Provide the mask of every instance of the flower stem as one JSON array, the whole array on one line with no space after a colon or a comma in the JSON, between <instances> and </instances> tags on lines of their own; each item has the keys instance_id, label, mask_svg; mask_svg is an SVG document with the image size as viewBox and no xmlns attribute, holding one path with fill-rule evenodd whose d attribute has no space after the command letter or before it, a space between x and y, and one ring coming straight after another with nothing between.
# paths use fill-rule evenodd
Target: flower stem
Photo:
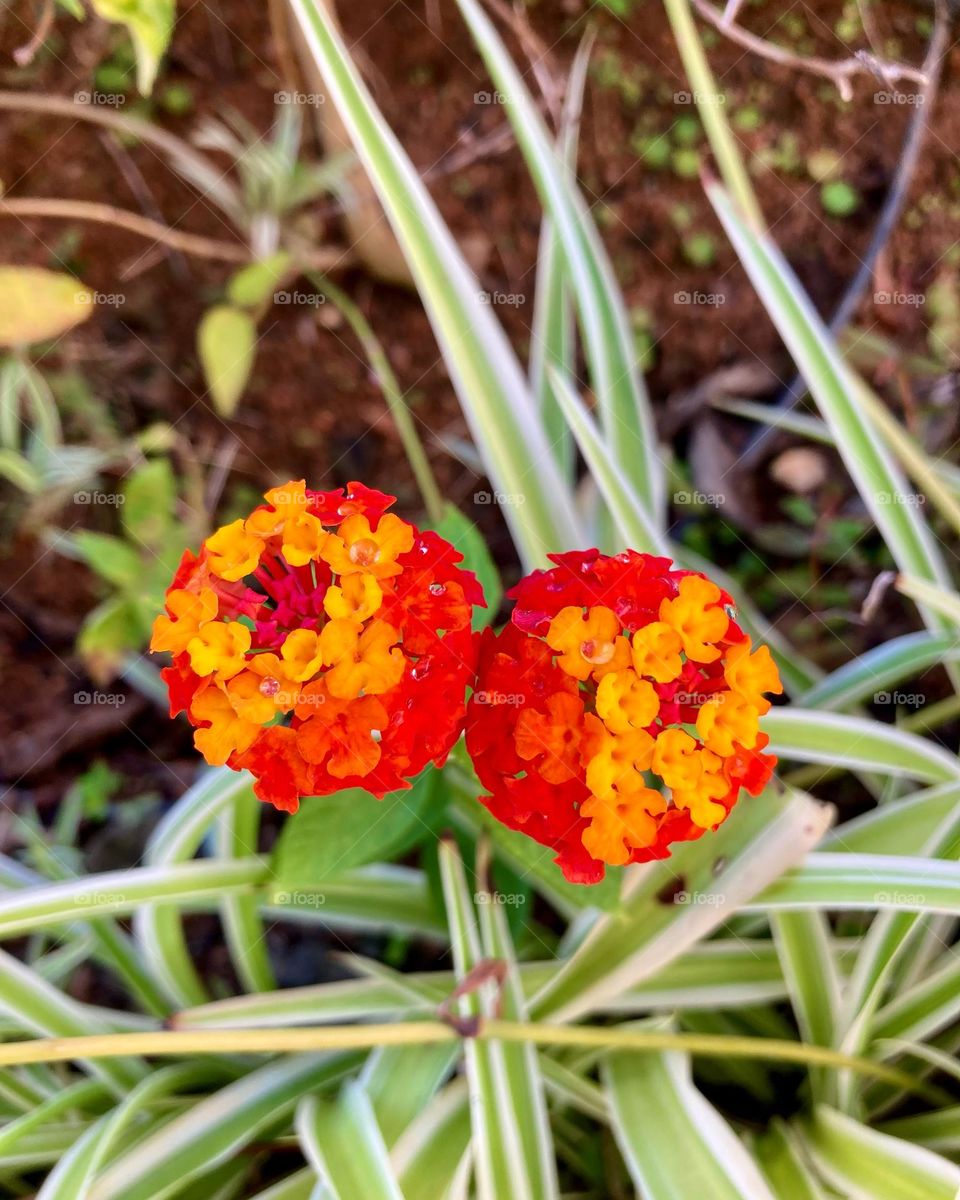
<instances>
[{"instance_id":1,"label":"flower stem","mask_svg":"<svg viewBox=\"0 0 960 1200\"><path fill-rule=\"evenodd\" d=\"M395 1023L265 1029L178 1029L31 1040L0 1044L0 1066L130 1056L315 1052L374 1048L389 1045L424 1045L459 1040L461 1034L442 1021L427 1020ZM907 1073L887 1065L812 1044L776 1039L618 1028L611 1026L568 1026L483 1019L474 1036L479 1039L544 1046L572 1046L634 1052L677 1050L700 1056L755 1059L844 1069L879 1079L911 1092L923 1092L926 1087Z\"/></svg>"}]
</instances>

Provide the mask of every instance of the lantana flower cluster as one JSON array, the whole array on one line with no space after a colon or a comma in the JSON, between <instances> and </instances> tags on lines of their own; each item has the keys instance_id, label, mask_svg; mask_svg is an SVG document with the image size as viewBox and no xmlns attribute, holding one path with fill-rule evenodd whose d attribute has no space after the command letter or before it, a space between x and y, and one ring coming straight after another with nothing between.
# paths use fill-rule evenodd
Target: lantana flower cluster
<instances>
[{"instance_id":1,"label":"lantana flower cluster","mask_svg":"<svg viewBox=\"0 0 960 1200\"><path fill-rule=\"evenodd\" d=\"M251 771L259 798L292 812L302 798L357 785L378 796L404 787L431 761L441 763L463 729L468 686L474 682L478 643L470 625L474 606L485 604L476 576L458 565L463 558L445 539L387 512L395 498L355 483L334 491L312 491L301 479L267 491L265 504L207 537L198 556L186 551L154 627L151 650L171 652L173 664L162 672L171 697L171 716L183 711L195 728L195 745L209 763Z\"/></svg>"},{"instance_id":2,"label":"lantana flower cluster","mask_svg":"<svg viewBox=\"0 0 960 1200\"><path fill-rule=\"evenodd\" d=\"M600 880L606 867L667 857L672 843L696 838L725 820L742 789L758 795L769 779L776 760L764 751L769 739L759 731L759 719L771 706L765 694L783 691L776 667L765 645L757 649L736 622L731 597L701 574L673 569L670 560L630 551L611 557L590 550L550 556L554 568L532 572L509 594L516 602L510 621L500 633L484 631L477 684L468 709L467 746L487 795L481 798L497 819L556 851L556 861L569 880L588 884Z\"/></svg>"}]
</instances>

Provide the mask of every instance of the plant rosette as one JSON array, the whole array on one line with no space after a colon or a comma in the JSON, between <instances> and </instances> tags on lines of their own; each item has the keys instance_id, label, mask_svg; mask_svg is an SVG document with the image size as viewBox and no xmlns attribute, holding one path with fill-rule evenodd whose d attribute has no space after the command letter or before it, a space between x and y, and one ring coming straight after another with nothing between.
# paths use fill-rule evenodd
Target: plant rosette
<instances>
[{"instance_id":1,"label":"plant rosette","mask_svg":"<svg viewBox=\"0 0 960 1200\"><path fill-rule=\"evenodd\" d=\"M468 707L466 743L486 795L480 798L498 820L556 851L556 861L570 882L598 883L607 865L622 865L669 857L671 843L695 839L724 822L743 788L757 796L776 766L758 722L771 706L764 694L783 692L777 669L766 645L755 649L737 622L731 597L700 573L673 569L670 560L628 550L613 557L589 550L549 556L555 567L529 573L508 595L516 602L510 621L500 632L483 631L477 686Z\"/></svg>"},{"instance_id":2,"label":"plant rosette","mask_svg":"<svg viewBox=\"0 0 960 1200\"><path fill-rule=\"evenodd\" d=\"M481 587L473 573L458 566L463 558L447 540L387 512L396 499L354 482L336 491L312 491L301 479L267 491L265 504L207 537L197 557L187 550L166 596L165 611L155 622L150 649L172 653L174 662L161 673L169 689L171 717L183 711L195 728L194 743L208 763L252 772L257 796L281 809L295 812L301 798L358 786L378 797L405 787L430 761L441 764L463 729L467 689L475 681L477 638L470 627L474 606L485 606Z\"/></svg>"}]
</instances>

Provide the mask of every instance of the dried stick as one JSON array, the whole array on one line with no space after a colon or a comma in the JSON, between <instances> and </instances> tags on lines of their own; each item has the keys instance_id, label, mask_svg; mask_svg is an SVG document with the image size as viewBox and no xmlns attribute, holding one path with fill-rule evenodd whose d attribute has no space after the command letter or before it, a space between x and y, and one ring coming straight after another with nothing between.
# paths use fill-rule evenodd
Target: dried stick
<instances>
[{"instance_id":1,"label":"dried stick","mask_svg":"<svg viewBox=\"0 0 960 1200\"><path fill-rule=\"evenodd\" d=\"M744 29L718 10L707 0L691 0L699 15L725 36L745 48L777 64L815 74L830 79L838 89L842 99L849 101L853 94L851 79L859 74L870 74L880 79L890 88L903 79L924 87L928 80L924 72L908 65L886 62L865 51L860 52L851 58L840 60L801 56Z\"/></svg>"},{"instance_id":2,"label":"dried stick","mask_svg":"<svg viewBox=\"0 0 960 1200\"><path fill-rule=\"evenodd\" d=\"M847 286L829 322L830 333L835 336L843 330L854 314L873 275L876 263L899 220L913 177L935 100L946 52L950 26L949 14L944 0L937 0L935 24L922 71L925 81L910 119L895 174L884 201L870 243L861 257L859 267ZM738 461L738 469L747 470L756 465L776 433L776 426L768 425L756 431L748 441ZM799 402L807 389L799 375L771 406L775 410L788 411Z\"/></svg>"}]
</instances>

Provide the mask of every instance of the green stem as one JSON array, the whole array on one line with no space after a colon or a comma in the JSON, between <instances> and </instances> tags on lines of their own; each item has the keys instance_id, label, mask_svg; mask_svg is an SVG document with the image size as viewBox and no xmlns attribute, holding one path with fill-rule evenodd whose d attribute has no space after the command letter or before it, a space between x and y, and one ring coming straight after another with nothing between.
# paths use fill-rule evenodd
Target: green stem
<instances>
[{"instance_id":1,"label":"green stem","mask_svg":"<svg viewBox=\"0 0 960 1200\"><path fill-rule=\"evenodd\" d=\"M758 230L765 229L764 218L729 124L723 112L724 98L711 71L690 10L688 0L664 0L664 4L704 128L723 179L733 198L750 224Z\"/></svg>"},{"instance_id":2,"label":"green stem","mask_svg":"<svg viewBox=\"0 0 960 1200\"><path fill-rule=\"evenodd\" d=\"M0 1066L141 1055L284 1053L369 1049L389 1045L424 1045L461 1040L461 1035L447 1023L429 1020L386 1024L365 1024L303 1028L220 1030L166 1030L30 1040L0 1045ZM566 1026L484 1019L473 1036L479 1039L548 1046L571 1046L635 1052L650 1052L676 1050L707 1057L756 1059L844 1069L880 1079L911 1092L923 1091L924 1086L902 1071L868 1059L847 1055L823 1046L776 1039L625 1029L597 1026Z\"/></svg>"},{"instance_id":3,"label":"green stem","mask_svg":"<svg viewBox=\"0 0 960 1200\"><path fill-rule=\"evenodd\" d=\"M402 390L381 343L363 313L346 292L325 276L314 272L306 272L307 276L319 292L329 297L347 321L360 342L370 366L380 385L397 428L409 463L416 480L430 521L436 526L443 517L445 504Z\"/></svg>"}]
</instances>

